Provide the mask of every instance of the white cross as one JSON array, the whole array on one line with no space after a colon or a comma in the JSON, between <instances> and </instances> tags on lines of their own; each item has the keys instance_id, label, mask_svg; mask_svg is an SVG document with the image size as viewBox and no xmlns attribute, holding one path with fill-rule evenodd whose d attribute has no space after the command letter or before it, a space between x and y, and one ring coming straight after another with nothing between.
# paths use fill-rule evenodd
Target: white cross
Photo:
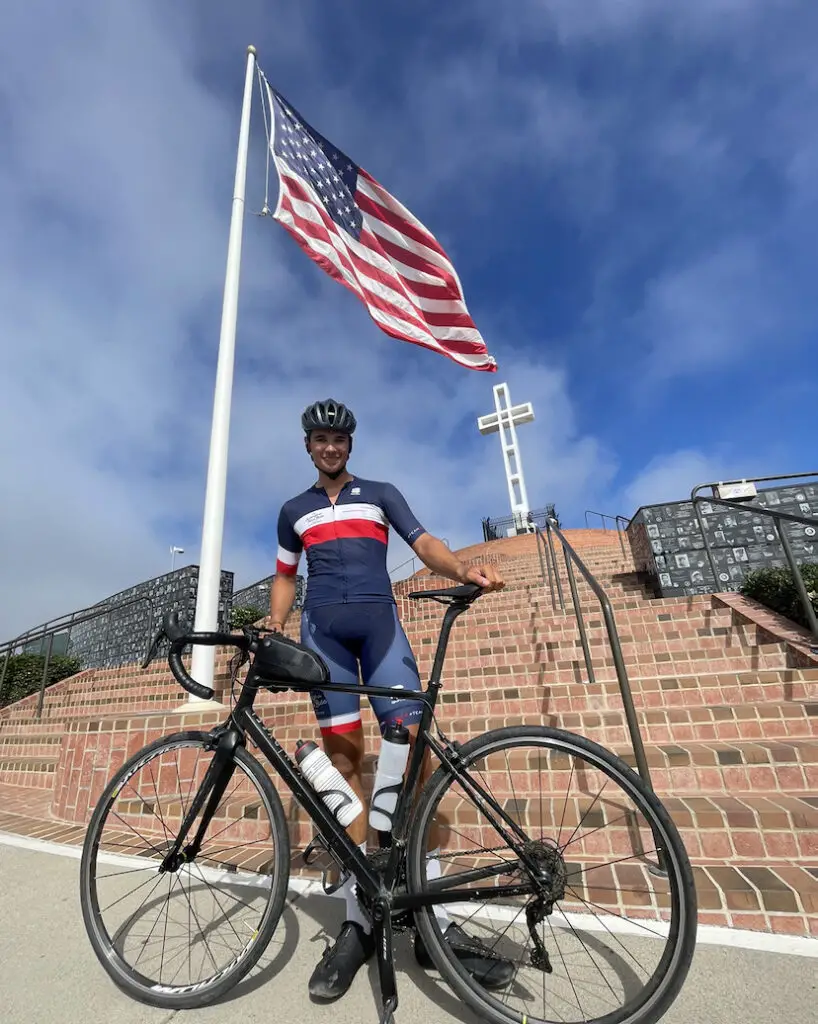
<instances>
[{"instance_id":1,"label":"white cross","mask_svg":"<svg viewBox=\"0 0 818 1024\"><path fill-rule=\"evenodd\" d=\"M494 385L495 412L478 418L477 425L481 434L488 434L500 431L500 435L512 514L518 527L525 528L529 508L515 426L534 421L534 413L531 403L527 403L511 406L509 389L506 383Z\"/></svg>"}]
</instances>

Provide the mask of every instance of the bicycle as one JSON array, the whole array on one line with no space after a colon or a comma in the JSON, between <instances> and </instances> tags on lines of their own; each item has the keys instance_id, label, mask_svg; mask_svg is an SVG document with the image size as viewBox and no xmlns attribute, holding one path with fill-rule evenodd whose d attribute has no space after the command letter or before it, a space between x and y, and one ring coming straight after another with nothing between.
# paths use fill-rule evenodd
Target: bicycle
<instances>
[{"instance_id":1,"label":"bicycle","mask_svg":"<svg viewBox=\"0 0 818 1024\"><path fill-rule=\"evenodd\" d=\"M238 648L232 667L231 709L225 721L209 732L185 731L166 736L140 750L113 776L95 808L83 846L80 877L82 914L94 952L113 981L135 999L171 1010L198 1007L219 1000L255 966L273 937L284 907L289 880L290 840L282 800L270 777L246 746L249 738L310 818L318 832L302 856L306 864L327 853L343 878L356 877L360 903L372 921L381 994L380 1023L391 1022L398 1003L392 932L415 928L449 989L484 1019L495 1024L526 1024L574 1019L597 1024L654 1024L675 1000L689 969L696 940L696 898L691 867L679 833L657 797L619 757L587 738L545 726L521 725L496 729L463 743L447 738L434 715L451 627L482 591L472 584L410 594L446 605L427 690L407 695L423 703L422 718L386 844L365 856L252 708L259 690L306 692L319 689L395 697L389 688L328 683L325 664L312 651L267 630L246 626L241 634L186 632L169 612L146 659L148 665L164 638L170 641L168 663L182 688L207 700L214 692L191 678L182 661L182 649L194 643ZM467 971L444 938L445 915L468 912L467 925L494 939L490 955L509 960L524 938L525 948L505 989L491 991ZM117 928L103 922L103 914L143 895L142 904ZM201 895L226 920L226 938L215 939L216 924L193 907ZM427 748L441 762L417 795L415 790ZM176 933L178 907L189 931L176 953L167 952L169 933ZM577 776L580 796L556 800L554 783ZM430 853L430 839L449 823L455 826ZM517 821L531 809L535 825L533 837ZM234 691L239 667L250 662L237 699ZM533 799L534 774L550 788ZM604 937L614 939L614 952L598 952ZM151 928L144 933L136 915L144 910ZM589 857L604 851L608 862L594 866ZM640 959L655 953L656 966L647 970ZM102 898L106 882L112 882L113 903ZM617 1011L610 1004L619 991L624 1003ZM167 906L153 913L166 887ZM542 1011L531 1012L541 988ZM611 916L600 930L597 911ZM159 806L176 782L179 792ZM133 782L147 768L144 788ZM624 946L633 937L638 956ZM590 982L582 1001L577 987ZM637 887L656 883L658 893ZM108 864L124 869L106 875ZM602 798L611 782L617 790Z\"/></svg>"}]
</instances>

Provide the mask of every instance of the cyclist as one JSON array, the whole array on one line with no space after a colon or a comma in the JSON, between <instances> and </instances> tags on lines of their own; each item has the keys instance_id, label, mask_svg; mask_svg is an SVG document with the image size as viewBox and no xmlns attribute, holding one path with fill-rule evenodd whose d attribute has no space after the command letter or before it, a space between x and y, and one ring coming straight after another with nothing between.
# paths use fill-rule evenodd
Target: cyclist
<instances>
[{"instance_id":1,"label":"cyclist","mask_svg":"<svg viewBox=\"0 0 818 1024\"><path fill-rule=\"evenodd\" d=\"M355 477L347 469L357 419L344 404L329 399L308 406L301 418L306 448L318 473L318 482L284 504L279 514L276 574L271 588L271 629L283 629L295 599L295 576L302 551L307 551L308 583L301 621L301 642L319 653L329 667L331 681L421 690L417 664L400 621L386 565L388 530L390 524L431 571L460 583L472 582L494 592L505 584L493 565L467 567L442 541L426 532L394 485ZM359 969L375 952L371 926L358 904L354 878L349 878L339 891L346 901L345 919L335 943L326 950L310 979L309 994L322 999L337 999L347 991ZM359 695L318 691L310 693L327 754L365 805L362 781L364 746ZM446 939L466 970L488 988L507 986L514 968L450 921L443 906L434 909ZM370 700L382 731L399 718L408 728L413 743L421 714L420 702L374 697ZM367 814L361 814L347 828L352 839L366 852ZM439 876L438 840L432 835L428 878ZM433 966L419 935L415 935L415 955L421 966ZM429 760L424 765L424 780L432 769Z\"/></svg>"}]
</instances>

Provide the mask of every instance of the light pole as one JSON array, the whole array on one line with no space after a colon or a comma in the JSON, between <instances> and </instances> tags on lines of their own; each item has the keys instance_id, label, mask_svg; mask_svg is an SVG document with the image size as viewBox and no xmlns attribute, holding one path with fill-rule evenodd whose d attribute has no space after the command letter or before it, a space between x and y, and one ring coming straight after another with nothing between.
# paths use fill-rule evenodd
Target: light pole
<instances>
[{"instance_id":1,"label":"light pole","mask_svg":"<svg viewBox=\"0 0 818 1024\"><path fill-rule=\"evenodd\" d=\"M185 550L181 547L173 546L170 549L172 558L171 563L171 572L173 572L175 568L175 556L178 554L183 554Z\"/></svg>"}]
</instances>

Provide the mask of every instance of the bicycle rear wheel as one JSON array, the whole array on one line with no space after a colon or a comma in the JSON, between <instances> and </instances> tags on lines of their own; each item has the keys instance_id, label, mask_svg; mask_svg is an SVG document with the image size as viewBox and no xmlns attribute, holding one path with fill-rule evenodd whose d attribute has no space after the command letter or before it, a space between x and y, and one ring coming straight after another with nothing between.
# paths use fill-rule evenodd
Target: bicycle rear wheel
<instances>
[{"instance_id":1,"label":"bicycle rear wheel","mask_svg":"<svg viewBox=\"0 0 818 1024\"><path fill-rule=\"evenodd\" d=\"M95 808L84 843L80 874L81 906L86 929L96 955L115 984L142 1002L171 1009L200 1007L222 997L257 963L272 937L284 907L289 871L289 836L280 798L260 764L241 746L235 750L232 777L208 827L199 856L164 873L159 869L199 788L215 753L209 735L190 731L164 737L135 754L112 779ZM191 841L201 820L199 815L186 839Z\"/></svg>"},{"instance_id":2,"label":"bicycle rear wheel","mask_svg":"<svg viewBox=\"0 0 818 1024\"><path fill-rule=\"evenodd\" d=\"M430 906L414 912L417 928L444 981L479 1015L496 1024L655 1024L666 1012L685 980L694 951L697 921L696 898L691 867L680 835L658 799L620 758L590 740L551 728L533 725L499 729L473 739L459 750L465 785L442 764L421 793L408 843L407 860L409 892L428 893L430 881L439 876L448 888L470 889L470 901L449 903L442 914ZM490 991L465 970L443 935L448 919L454 919L492 955L512 962L516 973L506 989ZM506 823L481 800L466 790L470 778L498 803L512 824ZM532 865L553 880L538 905ZM656 874L657 846L662 849L667 879ZM503 894L514 885L527 887L528 894Z\"/></svg>"}]
</instances>

